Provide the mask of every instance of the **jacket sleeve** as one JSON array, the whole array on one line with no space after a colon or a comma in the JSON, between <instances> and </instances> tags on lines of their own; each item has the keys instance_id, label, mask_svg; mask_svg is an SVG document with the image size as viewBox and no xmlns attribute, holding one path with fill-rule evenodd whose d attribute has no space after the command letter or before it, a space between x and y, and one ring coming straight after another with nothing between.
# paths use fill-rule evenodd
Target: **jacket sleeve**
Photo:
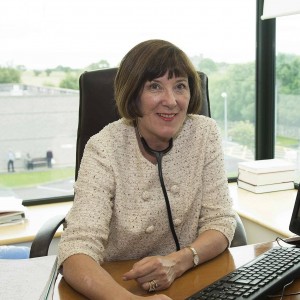
<instances>
[{"instance_id":1,"label":"jacket sleeve","mask_svg":"<svg viewBox=\"0 0 300 300\"><path fill-rule=\"evenodd\" d=\"M235 214L232 207L232 200L229 193L227 177L225 169L224 158L220 133L215 121L211 119L210 128L207 137L205 149L205 161L203 170L202 195L202 201L201 214L199 218L199 234L207 230L212 229L220 231L227 237L229 244L230 244L234 234L236 225Z\"/></svg>"},{"instance_id":2,"label":"jacket sleeve","mask_svg":"<svg viewBox=\"0 0 300 300\"><path fill-rule=\"evenodd\" d=\"M59 265L67 258L72 255L80 253L85 254L91 257L100 264L103 260L104 248L108 238L109 232L109 228L112 212L112 203L114 196L115 184L113 171L110 163L108 145L102 141L99 134L90 139L86 146L80 168L77 181L74 186L75 192L74 203L66 218L66 228L62 235L59 245ZM100 145L105 145L105 148Z\"/></svg>"}]
</instances>

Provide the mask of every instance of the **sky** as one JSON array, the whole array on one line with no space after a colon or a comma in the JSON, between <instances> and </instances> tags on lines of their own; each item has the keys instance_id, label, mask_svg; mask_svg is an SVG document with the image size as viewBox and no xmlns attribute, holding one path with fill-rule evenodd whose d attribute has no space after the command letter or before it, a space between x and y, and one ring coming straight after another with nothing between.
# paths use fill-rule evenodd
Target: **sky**
<instances>
[{"instance_id":1,"label":"sky","mask_svg":"<svg viewBox=\"0 0 300 300\"><path fill-rule=\"evenodd\" d=\"M190 56L200 56L207 57L219 62L241 63L255 60L255 0L154 0L149 1L141 0L87 0L83 1L73 0L1 0L0 5L0 66L11 66L22 65L30 69L38 69L53 68L60 64L74 68L83 68L102 59L107 60L111 66L116 66L124 55L134 46L141 41L154 38L166 39L178 46ZM293 36L294 27L290 26L287 32L287 36L290 41L286 43L286 35L283 36L281 44L289 49L291 42L293 51L300 46Z\"/></svg>"}]
</instances>

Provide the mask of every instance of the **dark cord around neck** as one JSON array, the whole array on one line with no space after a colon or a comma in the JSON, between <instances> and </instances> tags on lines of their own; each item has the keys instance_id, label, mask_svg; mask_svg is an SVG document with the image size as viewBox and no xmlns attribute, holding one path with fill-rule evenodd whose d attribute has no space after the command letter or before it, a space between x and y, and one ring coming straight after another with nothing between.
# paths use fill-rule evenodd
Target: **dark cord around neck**
<instances>
[{"instance_id":1,"label":"dark cord around neck","mask_svg":"<svg viewBox=\"0 0 300 300\"><path fill-rule=\"evenodd\" d=\"M172 233L174 241L176 245L176 250L178 251L180 250L180 246L177 235L175 229L173 221L172 213L171 209L167 192L165 187L162 170L162 161L163 155L169 152L173 146L173 141L172 137L169 141L169 146L165 149L160 151L154 150L150 148L146 141L140 134L138 128L137 128L142 144L144 148L150 155L155 157L157 161L158 167L159 177L161 186L165 200L166 205L167 209L169 223L170 229Z\"/></svg>"}]
</instances>

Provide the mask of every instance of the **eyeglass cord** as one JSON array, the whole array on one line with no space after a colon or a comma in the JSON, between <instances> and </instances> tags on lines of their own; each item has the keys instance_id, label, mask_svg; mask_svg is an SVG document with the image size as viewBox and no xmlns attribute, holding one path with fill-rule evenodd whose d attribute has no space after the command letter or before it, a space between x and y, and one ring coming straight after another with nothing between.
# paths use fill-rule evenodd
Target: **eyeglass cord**
<instances>
[{"instance_id":1,"label":"eyeglass cord","mask_svg":"<svg viewBox=\"0 0 300 300\"><path fill-rule=\"evenodd\" d=\"M158 166L158 170L160 182L163 193L164 196L167 209L169 223L170 229L172 233L174 241L176 246L176 250L178 251L180 250L180 246L177 235L175 229L173 221L172 213L166 188L164 182L162 170L162 161L163 155L170 151L173 146L173 139L171 138L169 142L169 146L165 149L161 151L157 151L150 148L145 139L141 136L140 137L140 138L144 148L150 155L155 157L157 161Z\"/></svg>"}]
</instances>

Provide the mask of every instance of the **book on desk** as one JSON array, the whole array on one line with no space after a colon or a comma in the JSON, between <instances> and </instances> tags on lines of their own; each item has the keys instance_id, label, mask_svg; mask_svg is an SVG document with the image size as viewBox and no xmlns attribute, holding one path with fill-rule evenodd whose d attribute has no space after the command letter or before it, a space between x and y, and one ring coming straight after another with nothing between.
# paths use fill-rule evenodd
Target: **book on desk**
<instances>
[{"instance_id":1,"label":"book on desk","mask_svg":"<svg viewBox=\"0 0 300 300\"><path fill-rule=\"evenodd\" d=\"M268 159L266 160L260 160L254 161L242 162L238 164L238 185L239 187L254 193L259 193L272 192L292 189L294 188L295 172L295 165L292 163L284 160L278 159Z\"/></svg>"},{"instance_id":2,"label":"book on desk","mask_svg":"<svg viewBox=\"0 0 300 300\"><path fill-rule=\"evenodd\" d=\"M0 204L0 225L13 224L24 221L26 212L26 208L22 204L22 199L20 199L13 197L1 197Z\"/></svg>"},{"instance_id":3,"label":"book on desk","mask_svg":"<svg viewBox=\"0 0 300 300\"><path fill-rule=\"evenodd\" d=\"M21 211L10 211L6 212L0 212L0 225L13 224L21 222L25 219L25 212Z\"/></svg>"},{"instance_id":4,"label":"book on desk","mask_svg":"<svg viewBox=\"0 0 300 300\"><path fill-rule=\"evenodd\" d=\"M272 184L258 185L253 185L246 182L244 182L240 180L238 180L238 187L249 191L255 193L259 194L261 193L274 192L278 191L294 189L294 183L293 181L289 182L276 183Z\"/></svg>"},{"instance_id":5,"label":"book on desk","mask_svg":"<svg viewBox=\"0 0 300 300\"><path fill-rule=\"evenodd\" d=\"M11 300L21 299L24 300L43 300L52 299L56 277L57 277L57 256L55 255L25 259L0 259L0 299Z\"/></svg>"}]
</instances>

